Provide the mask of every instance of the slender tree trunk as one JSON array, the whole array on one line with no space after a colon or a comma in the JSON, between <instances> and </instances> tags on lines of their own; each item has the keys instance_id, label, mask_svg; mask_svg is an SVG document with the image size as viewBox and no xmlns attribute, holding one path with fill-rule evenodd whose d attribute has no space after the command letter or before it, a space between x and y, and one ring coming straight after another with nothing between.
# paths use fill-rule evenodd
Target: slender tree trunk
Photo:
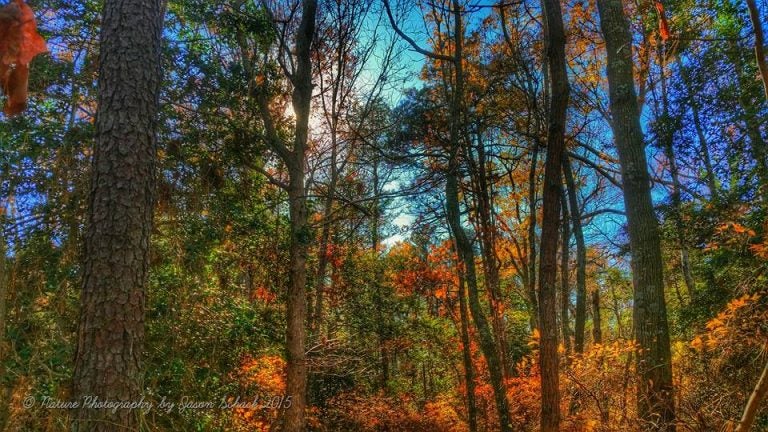
<instances>
[{"instance_id":1,"label":"slender tree trunk","mask_svg":"<svg viewBox=\"0 0 768 432\"><path fill-rule=\"evenodd\" d=\"M739 95L738 100L741 108L744 113L743 121L745 125L751 148L752 155L756 162L756 172L758 181L757 194L763 201L763 206L768 206L768 158L768 146L762 136L760 129L760 125L758 108L754 103L747 90L748 86L748 78L744 73L745 66L737 43L732 43L732 48L729 52L729 57L736 69L737 80L739 87Z\"/></svg>"},{"instance_id":2,"label":"slender tree trunk","mask_svg":"<svg viewBox=\"0 0 768 432\"><path fill-rule=\"evenodd\" d=\"M584 349L586 314L586 249L581 218L581 213L577 196L577 188L570 162L566 154L563 159L563 170L566 181L568 199L571 210L571 222L573 226L573 233L576 244L576 303L575 326L574 349L576 353L583 353Z\"/></svg>"},{"instance_id":3,"label":"slender tree trunk","mask_svg":"<svg viewBox=\"0 0 768 432\"><path fill-rule=\"evenodd\" d=\"M93 396L102 401L138 401L142 396L141 368L144 333L145 293L149 262L149 246L155 198L156 170L156 135L159 88L161 80L161 41L163 14L163 0L107 0L104 5L101 31L96 129L85 251L84 276L81 298L81 312L73 382L75 399L82 403L85 396ZM99 409L85 406L77 410L72 427L79 431L114 431L119 429L134 430L138 428L140 410L119 409L115 410Z\"/></svg>"},{"instance_id":4,"label":"slender tree trunk","mask_svg":"<svg viewBox=\"0 0 768 432\"><path fill-rule=\"evenodd\" d=\"M464 36L461 2L457 0L451 1L454 28L453 32L454 52L449 56L428 51L421 48L398 27L391 12L388 0L383 0L390 23L398 34L410 44L416 51L436 60L450 63L453 73L451 77L453 81L449 101L449 135L448 162L446 172L445 197L446 219L453 237L457 254L465 275L468 292L469 309L477 330L481 350L487 363L496 406L498 414L500 432L511 432L511 428L508 405L500 358L491 328L482 309L479 293L473 246L462 224L459 200L459 187L461 140L465 133L466 110L464 106L463 46Z\"/></svg>"},{"instance_id":5,"label":"slender tree trunk","mask_svg":"<svg viewBox=\"0 0 768 432\"><path fill-rule=\"evenodd\" d=\"M760 14L757 6L755 0L746 0L750 16L750 19L753 26L755 37L755 48L754 48L756 60L764 88L764 94L767 101L768 99L768 66L765 59L764 48L765 44L764 40Z\"/></svg>"},{"instance_id":6,"label":"slender tree trunk","mask_svg":"<svg viewBox=\"0 0 768 432\"><path fill-rule=\"evenodd\" d=\"M490 190L491 186L488 180L487 165L484 145L478 135L478 163L474 170L476 179L477 217L479 223L482 258L485 283L489 296L493 331L500 354L505 379L511 375L512 367L507 358L507 346L503 310L503 302L500 285L499 264L496 254L496 227L493 220L492 200Z\"/></svg>"},{"instance_id":7,"label":"slender tree trunk","mask_svg":"<svg viewBox=\"0 0 768 432\"><path fill-rule=\"evenodd\" d=\"M469 307L474 322L477 329L481 349L488 365L491 384L493 388L496 406L499 415L500 431L511 432L508 403L503 379L502 366L491 328L482 309L479 296L473 249L461 223L458 199L458 181L456 172L458 171L458 158L457 149L451 149L449 156L450 160L446 180L446 207L448 221L456 244L456 248L465 272L468 289Z\"/></svg>"},{"instance_id":8,"label":"slender tree trunk","mask_svg":"<svg viewBox=\"0 0 768 432\"><path fill-rule=\"evenodd\" d=\"M539 361L541 373L542 396L541 419L541 432L559 431L560 419L559 363L556 299L557 249L561 207L560 201L562 184L561 179L566 120L569 92L566 67L565 50L565 35L560 4L559 0L542 0L545 18L544 24L550 93L548 116L547 139L543 194L543 216L540 253L539 298L540 352Z\"/></svg>"},{"instance_id":9,"label":"slender tree trunk","mask_svg":"<svg viewBox=\"0 0 768 432\"><path fill-rule=\"evenodd\" d=\"M600 297L599 290L595 289L592 293L592 305L593 327L593 344L602 344L602 327L601 320L600 301Z\"/></svg>"},{"instance_id":10,"label":"slender tree trunk","mask_svg":"<svg viewBox=\"0 0 768 432\"><path fill-rule=\"evenodd\" d=\"M8 287L8 279L6 265L6 244L2 229L2 213L0 213L0 365L1 365L7 354L4 348L5 344L7 307Z\"/></svg>"},{"instance_id":11,"label":"slender tree trunk","mask_svg":"<svg viewBox=\"0 0 768 432\"><path fill-rule=\"evenodd\" d=\"M0 376L6 376L5 360L9 353L5 348L6 323L8 291L8 279L6 263L6 245L2 230L3 214L0 210ZM12 400L13 390L16 383L16 379L9 379L0 389L2 393L2 397L0 397L0 431L5 431L10 415L10 405Z\"/></svg>"},{"instance_id":12,"label":"slender tree trunk","mask_svg":"<svg viewBox=\"0 0 768 432\"><path fill-rule=\"evenodd\" d=\"M569 320L570 298L569 272L570 252L570 247L569 212L567 201L565 196L566 192L564 186L561 190L562 222L561 263L560 267L561 275L561 291L560 295L561 303L561 307L560 314L562 334L566 356L570 356L571 348L570 325Z\"/></svg>"},{"instance_id":13,"label":"slender tree trunk","mask_svg":"<svg viewBox=\"0 0 768 432\"><path fill-rule=\"evenodd\" d=\"M625 206L632 259L634 294L633 316L634 333L640 348L637 356L638 384L637 409L642 431L675 431L675 412L673 391L670 342L664 293L663 266L658 225L653 208L650 190L650 181L640 121L640 114L634 86L631 48L632 42L629 24L624 15L622 0L598 0L601 30L606 43L611 121L621 166Z\"/></svg>"},{"instance_id":14,"label":"slender tree trunk","mask_svg":"<svg viewBox=\"0 0 768 432\"><path fill-rule=\"evenodd\" d=\"M689 105L691 109L694 125L696 131L702 158L706 172L706 182L710 190L711 197L716 199L718 192L715 174L709 149L709 145L705 135L703 126L701 121L698 103L691 88L690 79L684 67L680 56L676 56L677 65L684 85L686 90L686 95L689 101Z\"/></svg>"},{"instance_id":15,"label":"slender tree trunk","mask_svg":"<svg viewBox=\"0 0 768 432\"><path fill-rule=\"evenodd\" d=\"M316 333L322 332L324 317L324 297L326 286L327 267L329 262L328 249L330 243L331 229L331 217L337 177L335 166L335 159L336 151L334 142L331 160L333 165L328 194L325 199L320 244L318 248L318 267L315 286L316 286L314 311L314 315L310 317L310 329Z\"/></svg>"},{"instance_id":16,"label":"slender tree trunk","mask_svg":"<svg viewBox=\"0 0 768 432\"><path fill-rule=\"evenodd\" d=\"M470 432L477 432L478 428L477 423L477 410L475 392L475 377L473 365L469 332L469 319L467 307L465 278L462 272L459 276L459 293L458 291L461 326L461 330L463 361L464 365L467 396L467 402L468 424Z\"/></svg>"},{"instance_id":17,"label":"slender tree trunk","mask_svg":"<svg viewBox=\"0 0 768 432\"><path fill-rule=\"evenodd\" d=\"M761 375L761 376L750 397L738 426L736 427L735 432L747 432L751 429L761 404L765 399L767 393L768 395L768 365L767 363Z\"/></svg>"},{"instance_id":18,"label":"slender tree trunk","mask_svg":"<svg viewBox=\"0 0 768 432\"><path fill-rule=\"evenodd\" d=\"M330 104L326 102L326 95L321 96L322 105L329 129L328 133L331 141L330 170L330 177L324 205L323 221L316 279L316 288L314 314L310 313L310 329L314 332L322 332L324 315L324 306L325 280L327 271L328 259L327 251L331 232L331 224L330 217L332 213L339 173L337 162L339 151L339 122L341 115L340 111L343 107L345 100L347 77L347 63L350 58L351 48L351 43L348 38L352 36L339 28L337 32L337 45L334 54L335 70L331 67L331 88L327 89L323 88L324 80L320 78L321 94L330 89ZM337 3L338 19L333 26L344 27L346 23L342 16L342 3ZM349 16L350 24L356 17L353 11L348 11L353 14Z\"/></svg>"},{"instance_id":19,"label":"slender tree trunk","mask_svg":"<svg viewBox=\"0 0 768 432\"><path fill-rule=\"evenodd\" d=\"M536 207L537 197L537 176L539 145L538 140L534 140L529 175L528 193L529 207L528 246L528 295L531 308L531 325L532 329L538 329L539 325L539 308L538 295L536 286L537 280L536 274L537 252L536 241L537 211Z\"/></svg>"},{"instance_id":20,"label":"slender tree trunk","mask_svg":"<svg viewBox=\"0 0 768 432\"><path fill-rule=\"evenodd\" d=\"M685 240L685 228L682 221L682 212L681 185L674 147L674 129L675 125L669 111L669 101L667 88L665 54L663 50L663 46L659 43L658 50L661 74L660 82L661 88L662 117L659 126L661 130L657 133L669 164L670 173L672 181L672 188L671 201L674 212L673 216L676 229L676 238L679 248L681 263L681 270L689 297L694 293L695 284L691 268L688 249Z\"/></svg>"},{"instance_id":21,"label":"slender tree trunk","mask_svg":"<svg viewBox=\"0 0 768 432\"><path fill-rule=\"evenodd\" d=\"M511 432L509 411L500 358L492 332L481 306L478 289L473 247L461 223L458 181L462 130L464 126L465 112L463 108L464 100L464 81L462 61L463 35L461 4L458 0L454 0L452 4L454 17L454 59L453 63L455 78L450 110L450 138L449 159L446 176L446 216L456 245L456 249L464 270L468 289L469 308L478 332L480 346L487 363L499 420L500 432Z\"/></svg>"},{"instance_id":22,"label":"slender tree trunk","mask_svg":"<svg viewBox=\"0 0 768 432\"><path fill-rule=\"evenodd\" d=\"M384 270L377 261L375 273L375 294L376 302L380 305L377 309L377 318L378 324L377 329L379 345L380 365L380 388L386 392L389 390L390 370L390 354L387 347L387 343L391 336L384 317L382 287L384 283ZM371 213L372 222L371 237L371 248L378 261L380 236L379 231L381 214L379 198L381 187L379 176L379 154L374 157L372 174L373 180L373 189L375 196Z\"/></svg>"}]
</instances>

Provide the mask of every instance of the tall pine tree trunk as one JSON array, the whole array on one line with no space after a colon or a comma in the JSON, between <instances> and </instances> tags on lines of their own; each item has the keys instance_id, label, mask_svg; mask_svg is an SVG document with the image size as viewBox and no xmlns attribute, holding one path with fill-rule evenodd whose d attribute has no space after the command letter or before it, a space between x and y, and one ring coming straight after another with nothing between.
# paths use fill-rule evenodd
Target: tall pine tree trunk
<instances>
[{"instance_id":1,"label":"tall pine tree trunk","mask_svg":"<svg viewBox=\"0 0 768 432\"><path fill-rule=\"evenodd\" d=\"M586 312L586 249L581 218L581 213L577 197L577 188L570 162L566 154L563 159L563 170L566 182L568 199L571 210L570 214L576 246L576 302L575 325L574 347L575 353L583 353L584 349L585 332Z\"/></svg>"},{"instance_id":2,"label":"tall pine tree trunk","mask_svg":"<svg viewBox=\"0 0 768 432\"><path fill-rule=\"evenodd\" d=\"M555 432L559 430L560 418L559 365L556 296L557 255L560 212L562 159L565 145L564 141L569 91L565 54L565 35L560 4L559 0L543 0L545 23L546 58L548 66L549 86L550 91L548 115L547 140L543 194L543 215L540 254L539 289L540 363L542 392L541 417L541 432Z\"/></svg>"},{"instance_id":3,"label":"tall pine tree trunk","mask_svg":"<svg viewBox=\"0 0 768 432\"><path fill-rule=\"evenodd\" d=\"M86 236L83 289L81 296L81 312L73 384L75 398L81 402L84 396L93 396L103 401L138 401L142 396L141 371L144 330L145 293L149 262L149 244L155 198L156 168L156 137L159 88L161 80L161 32L163 17L163 0L106 0L103 11L100 47L96 132ZM138 430L138 410L112 410L83 407L77 411L73 426L78 431Z\"/></svg>"},{"instance_id":4,"label":"tall pine tree trunk","mask_svg":"<svg viewBox=\"0 0 768 432\"><path fill-rule=\"evenodd\" d=\"M606 43L607 55L607 69L612 127L620 161L631 254L634 291L633 322L635 336L640 348L637 355L638 385L637 408L641 429L649 431L674 431L675 412L673 390L670 343L663 280L663 267L658 226L651 199L650 183L643 136L640 124L640 114L634 85L631 47L632 41L628 22L625 16L621 0L598 0L601 30Z\"/></svg>"},{"instance_id":5,"label":"tall pine tree trunk","mask_svg":"<svg viewBox=\"0 0 768 432\"><path fill-rule=\"evenodd\" d=\"M462 265L468 289L469 309L478 332L480 346L487 363L499 420L499 430L503 432L511 432L509 410L503 377L501 360L491 327L486 318L480 302L473 248L462 224L459 203L459 174L462 128L464 127L464 79L462 61L463 31L460 1L454 0L452 3L455 22L454 35L454 85L450 109L450 138L449 159L446 176L446 216L456 245L456 249Z\"/></svg>"}]
</instances>

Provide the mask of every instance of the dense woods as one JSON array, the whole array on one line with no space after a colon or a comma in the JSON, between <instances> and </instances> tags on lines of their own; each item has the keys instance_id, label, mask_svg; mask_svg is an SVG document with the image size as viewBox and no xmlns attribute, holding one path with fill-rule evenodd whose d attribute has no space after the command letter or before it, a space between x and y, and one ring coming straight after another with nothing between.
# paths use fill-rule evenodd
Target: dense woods
<instances>
[{"instance_id":1,"label":"dense woods","mask_svg":"<svg viewBox=\"0 0 768 432\"><path fill-rule=\"evenodd\" d=\"M0 283L0 431L383 431L426 432L539 431L768 431L768 73L764 33L768 7L764 0L387 0L363 2L355 0L13 0L0 3Z\"/></svg>"}]
</instances>

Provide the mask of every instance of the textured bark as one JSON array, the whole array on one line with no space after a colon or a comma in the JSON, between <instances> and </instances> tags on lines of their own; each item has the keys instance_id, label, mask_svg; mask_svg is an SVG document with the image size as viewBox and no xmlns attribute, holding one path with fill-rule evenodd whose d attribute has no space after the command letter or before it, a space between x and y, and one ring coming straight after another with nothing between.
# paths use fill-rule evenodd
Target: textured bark
<instances>
[{"instance_id":1,"label":"textured bark","mask_svg":"<svg viewBox=\"0 0 768 432\"><path fill-rule=\"evenodd\" d=\"M540 363L542 391L541 422L540 428L542 432L559 431L560 419L559 362L556 298L557 252L561 206L560 202L562 185L561 178L566 119L569 91L566 68L565 49L565 35L560 4L559 0L542 0L545 22L544 26L550 95L549 100L546 155L543 192L543 215L540 254L539 289Z\"/></svg>"},{"instance_id":2,"label":"textured bark","mask_svg":"<svg viewBox=\"0 0 768 432\"><path fill-rule=\"evenodd\" d=\"M317 9L317 0L302 0L302 16L296 39L296 71L293 77L294 90L292 96L292 103L295 115L295 131L293 148L285 161L289 172L289 185L288 189L291 237L290 242L289 284L288 288L286 353L287 357L287 396L291 396L291 404L286 410L284 420L284 431L289 432L304 432L306 423L305 414L306 405L307 371L305 345L306 331L305 327L306 315L306 285L307 273L306 264L309 244L311 236L309 232L305 188L305 170L309 120L312 92L312 77L311 44L314 38Z\"/></svg>"},{"instance_id":3,"label":"textured bark","mask_svg":"<svg viewBox=\"0 0 768 432\"><path fill-rule=\"evenodd\" d=\"M573 228L573 233L576 244L576 301L575 324L574 349L576 353L583 353L584 349L585 332L586 312L586 249L581 218L581 213L577 197L577 188L570 162L566 154L563 159L563 170L566 182L568 199L571 210L571 221Z\"/></svg>"},{"instance_id":4,"label":"textured bark","mask_svg":"<svg viewBox=\"0 0 768 432\"><path fill-rule=\"evenodd\" d=\"M765 399L767 393L768 395L768 363L766 365L757 384L752 393L745 408L743 415L737 427L736 427L735 432L747 432L751 429L761 404Z\"/></svg>"},{"instance_id":5,"label":"textured bark","mask_svg":"<svg viewBox=\"0 0 768 432\"><path fill-rule=\"evenodd\" d=\"M768 101L768 66L766 63L764 51L764 39L760 14L757 6L755 0L746 0L755 36L755 48L754 48L756 60L763 84L765 97Z\"/></svg>"},{"instance_id":6,"label":"textured bark","mask_svg":"<svg viewBox=\"0 0 768 432\"><path fill-rule=\"evenodd\" d=\"M305 423L306 391L307 372L305 347L306 291L306 265L309 236L307 221L306 199L304 192L303 163L301 169L290 170L289 204L291 241L290 246L289 279L287 306L287 326L286 343L287 365L287 395L291 397L291 404L285 413L285 431L303 431Z\"/></svg>"},{"instance_id":7,"label":"textured bark","mask_svg":"<svg viewBox=\"0 0 768 432\"><path fill-rule=\"evenodd\" d=\"M144 335L144 314L150 239L155 191L156 136L159 87L161 80L160 60L163 11L162 0L107 0L104 5L100 43L98 103L92 176L86 236L83 290L81 296L81 312L74 372L74 396L80 403L85 396L94 396L103 401L138 401L141 397L141 366ZM137 430L139 410L113 410L84 407L77 411L72 428L80 431Z\"/></svg>"},{"instance_id":8,"label":"textured bark","mask_svg":"<svg viewBox=\"0 0 768 432\"><path fill-rule=\"evenodd\" d=\"M673 392L670 343L663 280L663 267L658 226L651 199L650 184L639 110L634 84L631 48L632 44L628 21L625 17L621 0L598 0L601 30L606 43L611 121L620 161L630 246L634 290L633 323L635 336L640 347L636 362L639 375L637 393L637 410L640 421L640 429L646 431L675 431L675 412Z\"/></svg>"}]
</instances>

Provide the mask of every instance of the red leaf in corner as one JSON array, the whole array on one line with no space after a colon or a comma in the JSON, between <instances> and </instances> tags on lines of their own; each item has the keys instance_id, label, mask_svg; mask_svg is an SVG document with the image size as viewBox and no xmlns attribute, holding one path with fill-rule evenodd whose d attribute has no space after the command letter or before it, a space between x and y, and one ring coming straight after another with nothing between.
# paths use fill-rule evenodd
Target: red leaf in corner
<instances>
[{"instance_id":1,"label":"red leaf in corner","mask_svg":"<svg viewBox=\"0 0 768 432\"><path fill-rule=\"evenodd\" d=\"M15 0L0 8L0 85L7 98L3 111L9 116L19 114L25 109L27 101L27 90L29 70L29 64L36 55L47 51L45 40L38 34L33 11L23 0Z\"/></svg>"}]
</instances>

